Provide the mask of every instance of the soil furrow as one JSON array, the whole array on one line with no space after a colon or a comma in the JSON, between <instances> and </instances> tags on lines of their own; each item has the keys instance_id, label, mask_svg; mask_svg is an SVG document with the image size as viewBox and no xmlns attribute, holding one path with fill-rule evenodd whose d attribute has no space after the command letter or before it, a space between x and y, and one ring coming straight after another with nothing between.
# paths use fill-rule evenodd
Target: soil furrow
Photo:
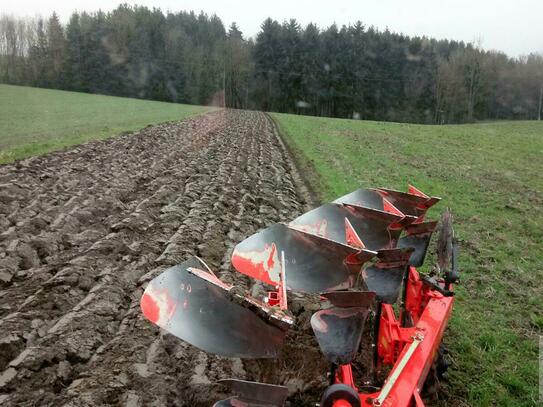
<instances>
[{"instance_id":1,"label":"soil furrow","mask_svg":"<svg viewBox=\"0 0 543 407\"><path fill-rule=\"evenodd\" d=\"M270 119L263 113L225 110L180 122L149 127L141 131L0 167L0 307L0 404L5 405L151 405L208 406L218 395L210 383L229 376L258 379L276 362L245 362L208 355L160 330L143 319L139 307L139 299L147 282L167 267L181 262L189 255L201 255L224 279L250 289L253 282L230 269L230 254L234 245L259 229L274 222L291 219L303 211L307 197L299 194L298 178Z\"/></svg>"}]
</instances>

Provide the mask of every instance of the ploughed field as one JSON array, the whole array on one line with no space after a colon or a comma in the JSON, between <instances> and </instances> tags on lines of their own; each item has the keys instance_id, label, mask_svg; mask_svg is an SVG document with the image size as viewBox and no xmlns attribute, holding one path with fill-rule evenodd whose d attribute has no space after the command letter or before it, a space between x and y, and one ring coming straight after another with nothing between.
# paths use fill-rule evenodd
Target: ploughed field
<instances>
[{"instance_id":1,"label":"ploughed field","mask_svg":"<svg viewBox=\"0 0 543 407\"><path fill-rule=\"evenodd\" d=\"M277 221L292 219L307 209L297 175L270 119L263 112L217 111L181 122L158 125L127 135L77 146L71 149L0 166L0 404L4 406L125 404L130 406L151 405L208 406L222 394L211 383L223 378L234 377L288 384L294 394L323 388L326 379L317 373L326 372L306 321L312 310L294 306L293 312L300 316L303 339L293 341L281 361L246 362L208 355L157 328L142 317L139 302L145 284L167 267L180 263L190 255L202 256L223 279L250 288L249 280L230 269L230 254L234 245L259 229Z\"/></svg>"}]
</instances>

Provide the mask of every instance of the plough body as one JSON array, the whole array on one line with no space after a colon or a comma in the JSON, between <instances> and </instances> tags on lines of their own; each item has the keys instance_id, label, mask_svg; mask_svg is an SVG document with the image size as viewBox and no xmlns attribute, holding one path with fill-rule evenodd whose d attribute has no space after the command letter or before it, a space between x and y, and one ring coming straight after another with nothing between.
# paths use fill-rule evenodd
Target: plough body
<instances>
[{"instance_id":1,"label":"plough body","mask_svg":"<svg viewBox=\"0 0 543 407\"><path fill-rule=\"evenodd\" d=\"M440 255L439 268L445 276L421 276L416 268L423 264L432 234L438 222L424 220L428 209L440 200L409 185L408 193L387 189L360 189L302 215L287 224L275 224L249 237L235 247L232 256L232 264L237 271L272 287L265 299L253 298L223 282L196 256L166 271L149 283L141 302L143 313L152 322L176 336L208 352L230 357L263 358L278 357L287 330L295 321L288 313L287 291L321 294L324 306L311 317L311 326L324 356L331 364L330 383L320 402L321 407L402 406L424 406L421 393L427 376L434 363L454 302L452 287L458 278L455 243L449 216L443 224L451 230L442 231L440 246L445 254ZM284 406L288 393L287 387L232 379L226 382L235 396L218 402L214 406ZM362 335L368 315L373 315L372 349L361 349L373 353L373 380L360 384L354 376L352 365L360 351ZM386 380L380 383L377 374L387 366L391 369ZM397 312L393 306L400 300Z\"/></svg>"}]
</instances>

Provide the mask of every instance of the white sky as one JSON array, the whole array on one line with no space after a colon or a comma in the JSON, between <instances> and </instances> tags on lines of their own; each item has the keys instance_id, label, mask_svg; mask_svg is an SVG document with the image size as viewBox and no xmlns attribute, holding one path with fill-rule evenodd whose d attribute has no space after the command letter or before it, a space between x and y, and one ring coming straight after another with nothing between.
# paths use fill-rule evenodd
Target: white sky
<instances>
[{"instance_id":1,"label":"white sky","mask_svg":"<svg viewBox=\"0 0 543 407\"><path fill-rule=\"evenodd\" d=\"M502 50L512 57L535 52L543 52L543 0L334 0L254 0L250 1L232 0L225 1L215 0L140 0L122 2L160 8L164 11L195 10L218 15L227 26L235 20L245 36L255 36L264 18L271 17L281 22L286 19L295 18L303 25L313 21L322 28L335 22L340 25L361 20L364 24L412 35L426 35L431 37L461 40L468 42L480 39L483 48ZM100 9L108 11L116 7L118 3L105 0L63 0L49 1L27 0L0 0L0 12L21 16L50 15L54 9L65 23L72 11L94 11Z\"/></svg>"}]
</instances>

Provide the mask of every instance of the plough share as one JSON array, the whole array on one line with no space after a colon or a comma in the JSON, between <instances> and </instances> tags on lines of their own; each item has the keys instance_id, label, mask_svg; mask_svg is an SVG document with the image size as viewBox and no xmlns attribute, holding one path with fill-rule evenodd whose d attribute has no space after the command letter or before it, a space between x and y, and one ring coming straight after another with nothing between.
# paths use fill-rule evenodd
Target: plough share
<instances>
[{"instance_id":1,"label":"plough share","mask_svg":"<svg viewBox=\"0 0 543 407\"><path fill-rule=\"evenodd\" d=\"M141 307L145 317L168 332L208 353L240 358L278 358L288 329L296 322L288 311L287 292L318 293L323 302L321 308L311 316L311 326L322 353L330 365L330 384L320 399L321 407L404 406L424 406L421 394L425 381L438 356L442 337L453 308L453 286L459 277L457 269L457 250L449 211L444 211L438 244L438 264L428 276L416 271L423 264L432 234L438 225L436 221L425 221L426 211L440 200L409 186L408 193L386 189L360 189L308 212L286 224L275 224L247 238L236 246L232 255L232 265L239 272L272 287L265 298L254 298L220 280L201 259L194 257L165 271L149 283L141 300ZM230 387L233 397L216 402L214 406L287 406L288 389L284 386L231 379L220 382ZM352 364L359 352L371 352L373 378L360 384L354 376ZM368 315L372 315L372 349L361 349L361 340ZM378 374L386 365L390 369L387 379L379 381Z\"/></svg>"}]
</instances>

